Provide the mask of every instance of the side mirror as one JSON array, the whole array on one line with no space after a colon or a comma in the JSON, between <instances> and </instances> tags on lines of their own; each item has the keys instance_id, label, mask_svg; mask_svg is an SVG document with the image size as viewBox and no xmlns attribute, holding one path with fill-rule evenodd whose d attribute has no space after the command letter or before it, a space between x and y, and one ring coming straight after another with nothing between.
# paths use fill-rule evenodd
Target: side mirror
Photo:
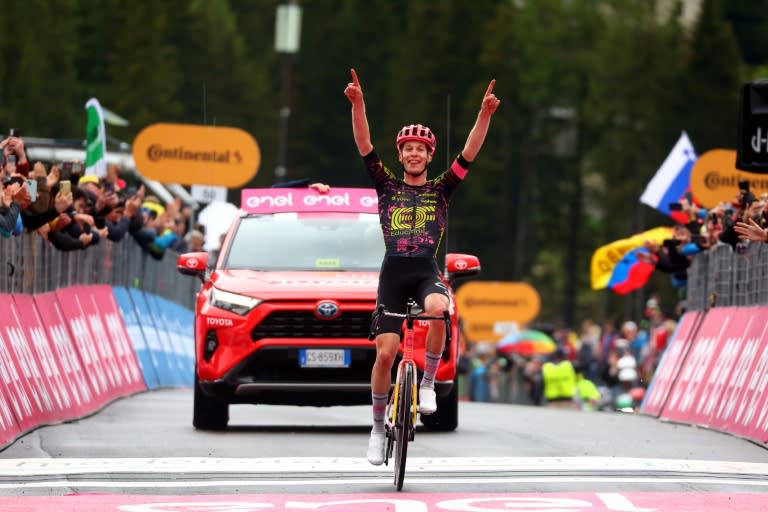
<instances>
[{"instance_id":1,"label":"side mirror","mask_svg":"<svg viewBox=\"0 0 768 512\"><path fill-rule=\"evenodd\" d=\"M481 270L480 262L478 256L456 253L448 253L446 256L446 278L450 281L479 274Z\"/></svg>"},{"instance_id":2,"label":"side mirror","mask_svg":"<svg viewBox=\"0 0 768 512\"><path fill-rule=\"evenodd\" d=\"M197 276L203 281L207 269L208 255L207 251L181 254L177 260L177 269L181 274L186 275Z\"/></svg>"}]
</instances>

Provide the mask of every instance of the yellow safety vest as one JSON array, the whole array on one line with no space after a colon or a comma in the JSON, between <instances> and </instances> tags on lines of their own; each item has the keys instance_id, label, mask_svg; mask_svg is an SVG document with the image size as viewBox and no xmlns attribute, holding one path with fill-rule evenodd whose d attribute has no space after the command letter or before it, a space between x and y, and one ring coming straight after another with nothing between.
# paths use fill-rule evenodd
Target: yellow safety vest
<instances>
[{"instance_id":1,"label":"yellow safety vest","mask_svg":"<svg viewBox=\"0 0 768 512\"><path fill-rule=\"evenodd\" d=\"M550 362L542 364L542 374L545 398L549 401L556 400L569 399L573 398L576 388L576 375L573 367L570 361L564 360L557 364Z\"/></svg>"}]
</instances>

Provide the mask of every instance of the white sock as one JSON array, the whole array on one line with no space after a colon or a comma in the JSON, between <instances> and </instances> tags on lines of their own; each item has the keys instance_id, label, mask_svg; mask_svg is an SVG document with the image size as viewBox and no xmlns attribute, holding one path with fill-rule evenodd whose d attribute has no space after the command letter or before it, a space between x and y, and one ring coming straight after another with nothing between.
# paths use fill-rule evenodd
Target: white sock
<instances>
[{"instance_id":1,"label":"white sock","mask_svg":"<svg viewBox=\"0 0 768 512\"><path fill-rule=\"evenodd\" d=\"M378 393L372 392L373 427L372 432L375 433L386 433L384 421L388 397L388 393Z\"/></svg>"},{"instance_id":2,"label":"white sock","mask_svg":"<svg viewBox=\"0 0 768 512\"><path fill-rule=\"evenodd\" d=\"M434 389L434 378L439 365L441 354L427 351L425 355L425 366L422 381L420 387L423 388Z\"/></svg>"}]
</instances>

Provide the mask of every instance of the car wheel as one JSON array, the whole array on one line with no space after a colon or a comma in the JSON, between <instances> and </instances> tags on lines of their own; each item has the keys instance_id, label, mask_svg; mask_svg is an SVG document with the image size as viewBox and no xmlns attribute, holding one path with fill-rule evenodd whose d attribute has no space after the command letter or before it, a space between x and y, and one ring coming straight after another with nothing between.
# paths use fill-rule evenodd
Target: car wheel
<instances>
[{"instance_id":1,"label":"car wheel","mask_svg":"<svg viewBox=\"0 0 768 512\"><path fill-rule=\"evenodd\" d=\"M421 421L428 430L446 432L455 430L458 425L458 384L454 383L449 393L443 396L437 395L437 411L430 415L421 415Z\"/></svg>"},{"instance_id":2,"label":"car wheel","mask_svg":"<svg viewBox=\"0 0 768 512\"><path fill-rule=\"evenodd\" d=\"M200 387L197 375L195 375L194 388L193 421L193 425L196 429L205 430L221 430L227 427L229 416L229 404L206 395Z\"/></svg>"}]
</instances>

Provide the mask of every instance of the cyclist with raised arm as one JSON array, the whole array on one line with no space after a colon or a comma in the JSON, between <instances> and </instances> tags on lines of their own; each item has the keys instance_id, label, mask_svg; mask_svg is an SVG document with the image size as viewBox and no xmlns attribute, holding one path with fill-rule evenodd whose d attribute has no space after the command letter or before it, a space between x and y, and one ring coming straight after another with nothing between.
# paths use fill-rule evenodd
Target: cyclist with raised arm
<instances>
[{"instance_id":1,"label":"cyclist with raised arm","mask_svg":"<svg viewBox=\"0 0 768 512\"><path fill-rule=\"evenodd\" d=\"M379 279L377 303L385 305L390 312L405 313L407 298L414 297L429 316L441 316L449 306L449 294L441 279L436 255L445 230L450 197L467 172L470 164L476 157L485 139L492 116L501 102L493 93L495 80L491 81L484 95L479 113L462 151L447 171L433 179L427 181L427 167L434 157L437 138L428 127L418 124L405 125L395 137L398 157L403 169L403 179L399 178L382 163L371 142L362 89L356 73L352 68L350 81L344 92L352 105L352 123L355 142L377 191L380 220L386 247ZM391 382L391 370L399 348L402 318L381 316L376 334L376 357L371 376L373 423L367 454L368 461L375 465L383 464L386 439L384 418ZM445 327L443 321L430 321L426 342L425 365L419 391L419 411L423 414L432 414L437 410L434 379L445 344Z\"/></svg>"}]
</instances>

